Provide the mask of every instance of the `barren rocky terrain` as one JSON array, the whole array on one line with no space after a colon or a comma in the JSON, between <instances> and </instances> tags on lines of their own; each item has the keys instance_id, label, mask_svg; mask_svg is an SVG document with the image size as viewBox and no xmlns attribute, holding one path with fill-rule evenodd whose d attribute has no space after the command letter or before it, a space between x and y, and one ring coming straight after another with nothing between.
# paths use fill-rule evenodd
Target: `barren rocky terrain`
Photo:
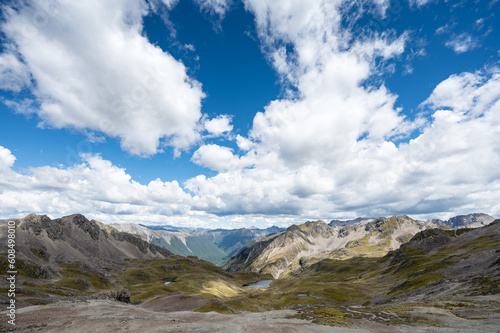
<instances>
[{"instance_id":1,"label":"barren rocky terrain","mask_svg":"<svg viewBox=\"0 0 500 333\"><path fill-rule=\"evenodd\" d=\"M32 306L24 308L18 310L18 323L13 331L20 332L66 332L70 333L147 332L220 332L235 333L240 332L251 333L274 332L292 333L296 332L365 333L371 332L392 333L417 333L422 332L463 333L474 332L495 333L499 332L498 320L480 321L460 319L448 311L438 311L434 308L427 308L423 307L415 310L434 317L441 317L443 321L448 321L453 327L425 327L401 325L390 325L390 322L382 323L362 319L356 320L348 326L342 325L335 327L313 324L308 320L293 318L297 313L293 310L286 310L262 312L244 312L233 315L221 314L213 312L205 313L186 311L179 311L173 312L162 309L150 310L145 307L127 304L106 300L88 300L90 301L60 302L43 306ZM3 321L0 325L0 332L10 331Z\"/></svg>"}]
</instances>

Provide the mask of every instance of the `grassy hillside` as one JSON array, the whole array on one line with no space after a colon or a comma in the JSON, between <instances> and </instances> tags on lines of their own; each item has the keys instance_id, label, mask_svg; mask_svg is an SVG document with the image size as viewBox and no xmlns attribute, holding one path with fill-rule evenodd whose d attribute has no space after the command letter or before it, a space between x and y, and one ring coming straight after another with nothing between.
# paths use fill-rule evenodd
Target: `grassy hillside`
<instances>
[{"instance_id":1,"label":"grassy hillside","mask_svg":"<svg viewBox=\"0 0 500 333\"><path fill-rule=\"evenodd\" d=\"M173 254L185 256L193 255L193 254L184 244L181 240L175 237L172 237L169 245L164 238L153 238L150 242L155 245L159 246L173 253Z\"/></svg>"},{"instance_id":2,"label":"grassy hillside","mask_svg":"<svg viewBox=\"0 0 500 333\"><path fill-rule=\"evenodd\" d=\"M186 237L186 243L189 248L201 259L208 261L216 265L220 266L228 259L228 254L224 251L218 247L212 242L202 237Z\"/></svg>"},{"instance_id":3,"label":"grassy hillside","mask_svg":"<svg viewBox=\"0 0 500 333\"><path fill-rule=\"evenodd\" d=\"M206 239L206 237L194 236L190 237L186 237L186 245L178 237L172 237L169 244L164 238L152 238L151 243L159 246L177 255L188 256L194 255L201 259L211 262L219 266L223 264L227 260L228 254L215 245L214 243Z\"/></svg>"}]
</instances>

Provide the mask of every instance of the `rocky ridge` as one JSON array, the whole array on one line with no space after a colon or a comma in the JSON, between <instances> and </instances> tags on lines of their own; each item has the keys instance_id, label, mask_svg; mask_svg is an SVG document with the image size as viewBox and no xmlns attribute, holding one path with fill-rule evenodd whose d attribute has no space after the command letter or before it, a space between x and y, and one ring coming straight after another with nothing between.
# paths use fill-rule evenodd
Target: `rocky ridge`
<instances>
[{"instance_id":1,"label":"rocky ridge","mask_svg":"<svg viewBox=\"0 0 500 333\"><path fill-rule=\"evenodd\" d=\"M285 231L263 239L243 249L223 266L229 271L248 270L256 272L272 274L275 278L287 276L297 272L324 258L343 259L360 256L375 257L380 257L392 250L396 250L401 244L410 240L413 235L422 230L431 227L425 223L413 220L407 216L394 216L390 218L378 218L363 224L348 225L341 227L331 227L322 221L310 222L300 225L293 225Z\"/></svg>"},{"instance_id":2,"label":"rocky ridge","mask_svg":"<svg viewBox=\"0 0 500 333\"><path fill-rule=\"evenodd\" d=\"M17 229L16 239L18 248L21 248L20 255L34 261L40 261L51 264L59 262L66 262L77 259L81 262L90 265L98 263L102 264L108 261L121 261L127 258L144 258L167 257L173 254L158 246L151 244L135 235L119 231L112 227L93 220L89 220L81 214L76 214L52 220L47 215L39 215L31 214L16 221ZM0 239L6 238L6 226L4 223L0 229Z\"/></svg>"},{"instance_id":3,"label":"rocky ridge","mask_svg":"<svg viewBox=\"0 0 500 333\"><path fill-rule=\"evenodd\" d=\"M432 219L427 221L437 226L443 226L448 227L453 229L462 228L477 228L488 225L493 222L495 218L489 215L482 213L472 213L474 214L460 215L456 216L449 219L445 221L438 219Z\"/></svg>"}]
</instances>

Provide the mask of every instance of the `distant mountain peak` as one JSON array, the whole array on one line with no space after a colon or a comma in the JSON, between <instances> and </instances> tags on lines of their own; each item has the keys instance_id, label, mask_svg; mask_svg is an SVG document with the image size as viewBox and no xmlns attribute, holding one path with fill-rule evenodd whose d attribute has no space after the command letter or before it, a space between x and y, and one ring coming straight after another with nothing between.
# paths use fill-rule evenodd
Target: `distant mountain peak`
<instances>
[{"instance_id":1,"label":"distant mountain peak","mask_svg":"<svg viewBox=\"0 0 500 333\"><path fill-rule=\"evenodd\" d=\"M465 215L460 215L453 217L446 221L441 220L437 219L428 220L427 222L438 226L445 226L453 229L460 228L476 228L487 225L493 222L495 218L487 214L481 213L473 213Z\"/></svg>"}]
</instances>

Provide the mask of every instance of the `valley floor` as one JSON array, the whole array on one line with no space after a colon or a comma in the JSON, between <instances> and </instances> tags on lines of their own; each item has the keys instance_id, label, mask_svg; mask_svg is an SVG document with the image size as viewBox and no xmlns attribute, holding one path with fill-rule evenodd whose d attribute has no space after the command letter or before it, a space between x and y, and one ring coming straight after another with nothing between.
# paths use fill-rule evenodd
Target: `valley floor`
<instances>
[{"instance_id":1,"label":"valley floor","mask_svg":"<svg viewBox=\"0 0 500 333\"><path fill-rule=\"evenodd\" d=\"M106 300L71 301L64 301L42 306L31 306L18 309L17 314L15 331L22 332L69 332L73 333L86 332L104 333L113 332L223 332L234 333L243 332L247 333L278 332L288 333L299 332L365 333L372 332L403 333L418 332L463 333L470 332L499 333L500 329L496 320L481 324L477 322L467 320L454 322L453 328L420 327L400 325L391 325L369 321L365 319L355 322L349 327L333 327L313 324L306 320L291 318L296 315L296 311L288 310L261 312L244 312L234 315L226 315L213 312L201 313L186 311L169 312L155 311L140 306L127 304ZM0 324L0 332L10 331L5 319ZM428 308L421 311L428 311L432 313L433 309ZM3 311L0 317L6 317ZM440 316L448 316L445 312Z\"/></svg>"}]
</instances>

